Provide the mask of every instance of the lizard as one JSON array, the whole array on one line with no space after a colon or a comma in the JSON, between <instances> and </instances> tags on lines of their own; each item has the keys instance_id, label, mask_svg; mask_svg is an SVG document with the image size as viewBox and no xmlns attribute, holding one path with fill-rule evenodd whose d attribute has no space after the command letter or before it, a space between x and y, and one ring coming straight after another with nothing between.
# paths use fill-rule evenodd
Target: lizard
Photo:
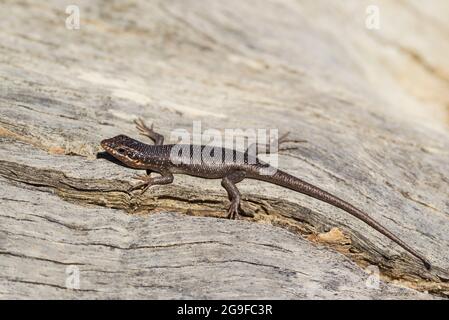
<instances>
[{"instance_id":1,"label":"lizard","mask_svg":"<svg viewBox=\"0 0 449 320\"><path fill-rule=\"evenodd\" d=\"M427 269L431 268L430 262L423 256L366 213L347 202L303 180L271 166L258 158L259 149L262 145L256 143L249 146L245 152L218 147L199 145L164 144L164 136L154 131L153 126L149 127L140 118L134 121L140 134L149 137L155 145L149 145L124 135L118 135L112 138L102 140L100 144L105 151L125 165L132 168L146 170L146 175L136 175L134 178L142 181L127 191L133 191L139 189L144 193L150 186L171 184L174 179L173 174L185 174L198 177L212 179L221 179L221 184L226 191L231 202L228 211L227 218L234 219L246 214L241 210L241 195L236 184L245 179L253 179L268 182L300 193L322 201L343 210L359 219L394 242L421 261ZM201 155L198 159L198 155L206 154L217 155L220 161L207 161ZM267 144L267 148L274 145L290 141L283 136L270 144ZM273 169L271 174L262 173L262 170ZM225 159L224 155L232 155L230 159ZM160 174L154 177L150 176L154 172Z\"/></svg>"}]
</instances>

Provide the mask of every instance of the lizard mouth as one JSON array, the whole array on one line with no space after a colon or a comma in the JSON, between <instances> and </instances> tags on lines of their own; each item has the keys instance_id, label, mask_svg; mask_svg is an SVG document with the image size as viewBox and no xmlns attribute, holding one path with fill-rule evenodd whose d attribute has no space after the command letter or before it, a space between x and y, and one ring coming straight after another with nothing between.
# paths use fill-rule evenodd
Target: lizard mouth
<instances>
[{"instance_id":1,"label":"lizard mouth","mask_svg":"<svg viewBox=\"0 0 449 320\"><path fill-rule=\"evenodd\" d=\"M128 141L129 140L133 140L128 137L123 135L119 135L112 138L105 139L100 142L100 144L104 150L105 150L109 153L117 153L118 150L120 153L120 146L125 145Z\"/></svg>"},{"instance_id":2,"label":"lizard mouth","mask_svg":"<svg viewBox=\"0 0 449 320\"><path fill-rule=\"evenodd\" d=\"M119 158L119 154L117 152L114 148L115 147L111 146L108 140L108 139L101 141L100 145L107 153L116 158Z\"/></svg>"},{"instance_id":3,"label":"lizard mouth","mask_svg":"<svg viewBox=\"0 0 449 320\"><path fill-rule=\"evenodd\" d=\"M111 145L110 146L110 142L109 140L111 139L105 139L101 141L100 144L103 149L109 153L112 153L113 149Z\"/></svg>"}]
</instances>

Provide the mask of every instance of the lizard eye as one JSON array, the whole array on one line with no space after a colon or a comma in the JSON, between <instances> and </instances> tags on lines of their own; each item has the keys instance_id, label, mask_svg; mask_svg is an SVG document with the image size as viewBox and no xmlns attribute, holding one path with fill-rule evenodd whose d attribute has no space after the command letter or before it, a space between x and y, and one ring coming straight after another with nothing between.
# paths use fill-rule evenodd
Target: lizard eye
<instances>
[{"instance_id":1,"label":"lizard eye","mask_svg":"<svg viewBox=\"0 0 449 320\"><path fill-rule=\"evenodd\" d=\"M118 151L120 153L125 153L125 149L123 148L119 148Z\"/></svg>"}]
</instances>

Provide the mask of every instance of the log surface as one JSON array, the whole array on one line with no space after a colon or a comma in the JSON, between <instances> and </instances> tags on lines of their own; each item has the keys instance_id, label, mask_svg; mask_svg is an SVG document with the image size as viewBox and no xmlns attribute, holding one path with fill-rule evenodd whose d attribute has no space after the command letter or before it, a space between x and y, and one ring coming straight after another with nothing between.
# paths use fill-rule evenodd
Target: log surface
<instances>
[{"instance_id":1,"label":"log surface","mask_svg":"<svg viewBox=\"0 0 449 320\"><path fill-rule=\"evenodd\" d=\"M304 298L419 299L449 298L449 106L448 22L443 13L449 9L446 1L433 0L431 7L416 1L379 1L380 29L370 30L365 25L367 1L344 1L344 5L325 1L263 1L256 6L244 1L133 1L125 2L52 0L37 4L32 1L8 1L0 3L0 298L255 298L300 299ZM346 200L364 210L429 259L434 267L428 272L419 261L369 227L343 211L297 193L264 183L245 181L239 184L244 209L255 216L232 222L224 218L228 201L219 181L177 176L173 185L152 187L145 195L126 192L136 172L105 159L98 142L121 133L140 139L131 121L141 116L171 140L174 128L192 129L193 121L201 121L202 129L251 128L276 128L306 142L279 155L279 167ZM71 3L80 8L80 29L67 30L65 9ZM371 270L380 270L380 284L373 287Z\"/></svg>"}]
</instances>

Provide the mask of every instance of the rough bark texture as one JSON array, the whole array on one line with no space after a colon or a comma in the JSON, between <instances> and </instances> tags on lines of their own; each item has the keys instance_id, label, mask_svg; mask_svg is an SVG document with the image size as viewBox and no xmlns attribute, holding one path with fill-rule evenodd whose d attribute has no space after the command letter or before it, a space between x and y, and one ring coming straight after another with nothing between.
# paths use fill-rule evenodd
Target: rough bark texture
<instances>
[{"instance_id":1,"label":"rough bark texture","mask_svg":"<svg viewBox=\"0 0 449 320\"><path fill-rule=\"evenodd\" d=\"M449 86L448 41L449 25L444 13L448 11L448 1L379 1L380 30L365 28L367 1L350 1L240 1L51 1L1 1L0 15L0 298L419 298L449 297L449 137L448 126ZM192 128L192 121L202 121L202 128L279 128L281 132L291 131L292 138L308 140L297 149L281 154L279 167L329 191L363 209L428 258L434 266L431 271L380 234L344 212L304 196L263 183L244 182L239 185L244 199L243 208L256 216L237 221L223 219L228 202L219 182L176 175L174 185L155 187L143 195L127 193L135 171L103 159L98 141L121 133L138 137L131 121L138 115L151 122L168 137L173 128ZM67 30L65 8L71 3L80 6L80 30ZM382 280L377 290L366 284L370 276L363 270L370 265L380 268ZM80 286L77 290L69 287L75 270L79 270Z\"/></svg>"}]
</instances>

